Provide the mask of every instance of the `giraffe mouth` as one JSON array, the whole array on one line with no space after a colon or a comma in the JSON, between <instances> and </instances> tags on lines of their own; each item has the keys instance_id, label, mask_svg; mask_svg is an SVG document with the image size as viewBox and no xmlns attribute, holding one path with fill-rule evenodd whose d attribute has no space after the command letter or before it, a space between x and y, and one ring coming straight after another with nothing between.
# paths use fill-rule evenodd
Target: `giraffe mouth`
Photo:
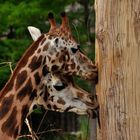
<instances>
[{"instance_id":1,"label":"giraffe mouth","mask_svg":"<svg viewBox=\"0 0 140 140\"><path fill-rule=\"evenodd\" d=\"M66 108L64 112L67 112L74 108L74 107L69 106L69 107Z\"/></svg>"},{"instance_id":2,"label":"giraffe mouth","mask_svg":"<svg viewBox=\"0 0 140 140\"><path fill-rule=\"evenodd\" d=\"M95 80L96 84L98 81L98 73L95 71L94 71L89 74L90 73L86 73L84 76L85 80Z\"/></svg>"},{"instance_id":3,"label":"giraffe mouth","mask_svg":"<svg viewBox=\"0 0 140 140\"><path fill-rule=\"evenodd\" d=\"M91 109L95 109L98 108L99 105L98 102L93 103L87 102L84 103Z\"/></svg>"}]
</instances>

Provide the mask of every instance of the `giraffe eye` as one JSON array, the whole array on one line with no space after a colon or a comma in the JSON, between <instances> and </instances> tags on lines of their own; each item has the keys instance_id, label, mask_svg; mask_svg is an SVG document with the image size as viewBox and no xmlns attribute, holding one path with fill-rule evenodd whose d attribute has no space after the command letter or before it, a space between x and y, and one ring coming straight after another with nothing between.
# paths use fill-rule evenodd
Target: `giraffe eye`
<instances>
[{"instance_id":1,"label":"giraffe eye","mask_svg":"<svg viewBox=\"0 0 140 140\"><path fill-rule=\"evenodd\" d=\"M54 88L58 91L60 91L64 89L64 88L68 85L63 83L62 85L54 85Z\"/></svg>"},{"instance_id":2,"label":"giraffe eye","mask_svg":"<svg viewBox=\"0 0 140 140\"><path fill-rule=\"evenodd\" d=\"M55 40L56 46L58 43L59 39L57 37Z\"/></svg>"},{"instance_id":3,"label":"giraffe eye","mask_svg":"<svg viewBox=\"0 0 140 140\"><path fill-rule=\"evenodd\" d=\"M60 91L66 87L63 85L62 86L58 85L54 85L54 88L58 91Z\"/></svg>"},{"instance_id":4,"label":"giraffe eye","mask_svg":"<svg viewBox=\"0 0 140 140\"><path fill-rule=\"evenodd\" d=\"M74 54L75 53L78 51L78 48L71 48L71 50Z\"/></svg>"}]
</instances>

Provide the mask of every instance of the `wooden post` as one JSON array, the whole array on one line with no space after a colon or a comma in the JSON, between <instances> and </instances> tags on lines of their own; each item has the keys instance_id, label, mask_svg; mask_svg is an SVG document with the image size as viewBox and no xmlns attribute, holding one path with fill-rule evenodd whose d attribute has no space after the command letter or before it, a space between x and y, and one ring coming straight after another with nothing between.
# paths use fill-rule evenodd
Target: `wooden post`
<instances>
[{"instance_id":1,"label":"wooden post","mask_svg":"<svg viewBox=\"0 0 140 140\"><path fill-rule=\"evenodd\" d=\"M140 140L140 0L96 0L95 4L96 18L96 62L98 63L99 73L99 81L96 89L100 106L100 118L101 126L100 130L98 134L98 139L105 140Z\"/></svg>"}]
</instances>

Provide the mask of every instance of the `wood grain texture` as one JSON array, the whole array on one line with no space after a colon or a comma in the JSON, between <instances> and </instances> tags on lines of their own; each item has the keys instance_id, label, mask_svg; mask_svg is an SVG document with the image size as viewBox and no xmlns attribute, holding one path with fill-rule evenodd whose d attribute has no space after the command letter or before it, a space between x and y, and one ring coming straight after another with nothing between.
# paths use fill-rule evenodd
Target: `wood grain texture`
<instances>
[{"instance_id":1,"label":"wood grain texture","mask_svg":"<svg viewBox=\"0 0 140 140\"><path fill-rule=\"evenodd\" d=\"M96 63L98 64L99 72L99 81L96 89L100 106L100 114L101 128L98 132L98 139L105 140L140 140L140 0L95 0L96 20Z\"/></svg>"}]
</instances>

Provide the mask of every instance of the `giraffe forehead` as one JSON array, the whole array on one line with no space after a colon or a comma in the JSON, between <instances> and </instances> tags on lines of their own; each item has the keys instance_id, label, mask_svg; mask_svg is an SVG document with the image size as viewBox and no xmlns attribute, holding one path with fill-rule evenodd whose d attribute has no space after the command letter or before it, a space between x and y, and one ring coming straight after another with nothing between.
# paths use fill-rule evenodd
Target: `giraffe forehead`
<instances>
[{"instance_id":1,"label":"giraffe forehead","mask_svg":"<svg viewBox=\"0 0 140 140\"><path fill-rule=\"evenodd\" d=\"M55 36L64 36L68 39L69 38L73 38L73 37L70 30L68 30L65 28L61 28L57 27L59 28L55 28L52 30L48 32L50 33L47 33L47 34Z\"/></svg>"},{"instance_id":2,"label":"giraffe forehead","mask_svg":"<svg viewBox=\"0 0 140 140\"><path fill-rule=\"evenodd\" d=\"M72 45L73 44L77 44L76 40L74 39L72 35L68 32L65 32L61 31L63 32L59 32L48 34L47 33L47 38L50 40L52 40L56 38L59 38L59 43L69 44L68 43ZM62 41L63 42L61 42L61 41Z\"/></svg>"}]
</instances>

